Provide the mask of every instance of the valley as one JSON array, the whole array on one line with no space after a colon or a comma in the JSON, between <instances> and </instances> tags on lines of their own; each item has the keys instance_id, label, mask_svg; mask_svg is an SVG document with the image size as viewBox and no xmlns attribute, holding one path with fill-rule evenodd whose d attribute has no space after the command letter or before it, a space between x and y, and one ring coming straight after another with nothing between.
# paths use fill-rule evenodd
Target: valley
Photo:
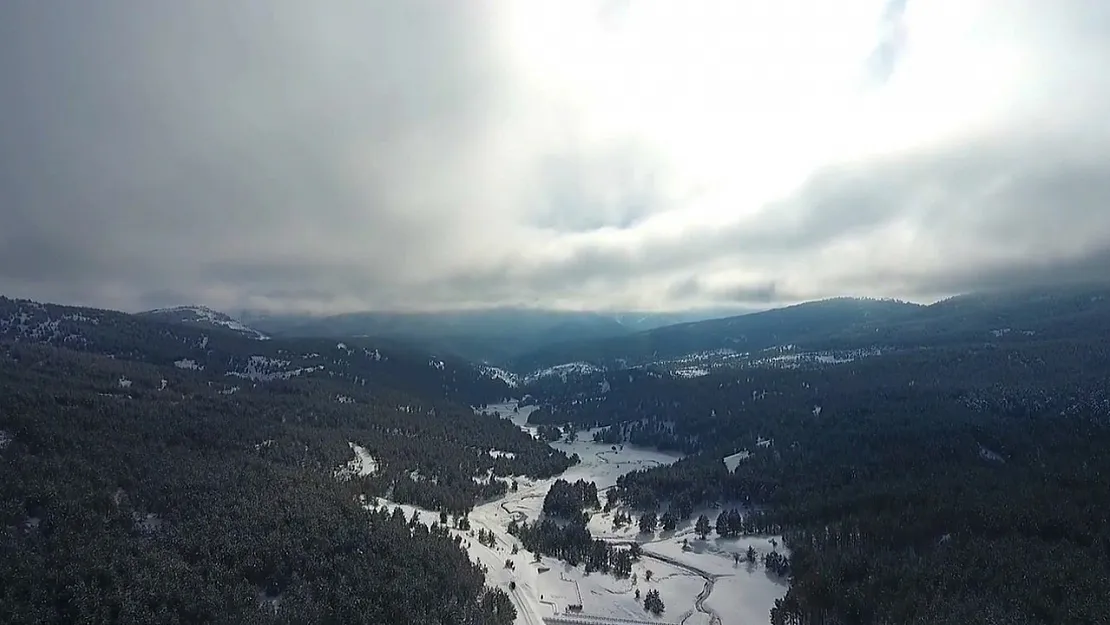
<instances>
[{"instance_id":1,"label":"valley","mask_svg":"<svg viewBox=\"0 0 1110 625\"><path fill-rule=\"evenodd\" d=\"M0 621L13 623L220 622L256 623L367 622L593 625L755 623L892 623L922 625L1015 622L1096 622L1110 607L1097 589L1110 585L1110 537L1104 476L1110 472L1110 345L1105 336L1106 300L1092 290L963 297L929 306L842 300L655 330L566 352L569 358L534 369L470 361L383 337L309 338L262 334L222 313L190 306L141 315L0 298L0 599ZM740 334L750 345L728 347Z\"/></svg>"},{"instance_id":2,"label":"valley","mask_svg":"<svg viewBox=\"0 0 1110 625\"><path fill-rule=\"evenodd\" d=\"M692 522L683 523L673 531L643 534L634 525L615 530L611 519L618 510L592 513L589 524L593 536L619 545L640 544L644 555L633 567L634 579L619 579L601 572L586 574L581 566L574 567L549 556L536 557L524 549L511 553L520 540L505 531L511 521L541 519L544 496L555 479L585 480L596 484L600 494L614 486L618 477L632 470L669 465L682 456L629 446L614 450L612 446L593 442L587 431L575 442L556 441L550 446L569 455L576 454L583 460L558 476L542 480L518 478L519 490L475 506L469 515L470 531L452 530L454 534L469 537L481 529L493 533L497 542L492 548L470 539L466 548L472 559L488 568L488 582L506 588L518 611L516 623L583 623L600 625L622 623L738 624L764 621L773 603L786 592L786 581L764 570L762 565L735 561L752 545L760 555L773 550L772 537L696 539ZM491 418L505 418L532 434L536 428L526 423L534 407L520 407L514 402L486 406ZM635 594L653 589L658 590L667 608L658 618L645 611ZM437 512L398 504L379 498L375 504L391 510L399 506L410 519L415 512L423 519L435 519ZM581 611L568 610L571 605L581 605ZM505 568L508 560L514 568Z\"/></svg>"}]
</instances>

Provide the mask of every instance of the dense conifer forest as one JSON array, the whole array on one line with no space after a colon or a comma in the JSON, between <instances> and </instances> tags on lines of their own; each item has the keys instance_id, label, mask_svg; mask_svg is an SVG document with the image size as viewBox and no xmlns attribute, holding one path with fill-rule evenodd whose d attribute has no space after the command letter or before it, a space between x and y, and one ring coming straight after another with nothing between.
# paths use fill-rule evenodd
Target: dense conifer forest
<instances>
[{"instance_id":1,"label":"dense conifer forest","mask_svg":"<svg viewBox=\"0 0 1110 625\"><path fill-rule=\"evenodd\" d=\"M22 342L0 346L0 623L138 623L181 622L244 623L511 623L514 610L501 590L485 590L483 573L444 530L363 508L359 497L381 495L456 514L467 511L477 499L502 493L509 482L496 475L553 475L570 461L508 423L439 402L433 410L405 392L367 391L326 378L279 380L229 393L226 379L196 372ZM337 479L336 471L354 458L349 442L364 446L380 465L374 474ZM471 476L493 473L494 479L480 485ZM513 452L493 458L488 450Z\"/></svg>"},{"instance_id":2,"label":"dense conifer forest","mask_svg":"<svg viewBox=\"0 0 1110 625\"><path fill-rule=\"evenodd\" d=\"M884 328L886 346L844 358L776 351L779 356L686 376L649 366L535 377L516 390L482 367L374 340L279 339L271 341L115 313L0 300L0 623L307 622L511 623L516 615L508 595L491 588L447 526L462 526L472 505L514 489L514 477L552 478L577 461L543 442L581 435L611 445L639 445L688 454L675 464L629 472L604 494L606 512L626 504L613 520L650 532L693 521L697 535L775 535L785 549L758 555L767 571L789 579L790 589L767 616L775 624L1107 623L1110 602L1110 352L1096 300L1035 300L1037 314L992 314L989 301L964 297ZM639 552L591 537L584 513L602 504L593 483L558 481L546 494L543 518L509 526L524 548L619 577L627 576ZM529 416L539 438L473 409L515 393L540 408ZM376 496L441 512L426 525L372 503ZM969 339L991 317L1036 325L1036 330L1003 328ZM722 504L712 516L697 510Z\"/></svg>"},{"instance_id":3,"label":"dense conifer forest","mask_svg":"<svg viewBox=\"0 0 1110 625\"><path fill-rule=\"evenodd\" d=\"M531 415L536 422L602 426L595 439L684 451L693 455L672 465L628 473L609 495L644 512L641 519L687 515L694 506L729 501L743 508L740 519L717 521L716 532L783 535L790 561L773 563L791 576L791 588L771 614L771 623L1104 623L1110 610L1105 590L1110 584L1110 344L1096 334L1079 339L905 350L833 365L742 369L691 379L646 375L609 375L605 394L591 378L552 391L532 388L542 409Z\"/></svg>"}]
</instances>

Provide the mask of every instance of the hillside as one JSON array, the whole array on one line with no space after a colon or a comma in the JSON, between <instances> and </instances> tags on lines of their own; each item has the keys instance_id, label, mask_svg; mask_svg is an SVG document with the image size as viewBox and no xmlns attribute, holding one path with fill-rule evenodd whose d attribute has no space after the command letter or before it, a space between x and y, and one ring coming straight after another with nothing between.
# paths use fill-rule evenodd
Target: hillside
<instances>
[{"instance_id":1,"label":"hillside","mask_svg":"<svg viewBox=\"0 0 1110 625\"><path fill-rule=\"evenodd\" d=\"M690 454L674 465L637 470L621 477L607 499L640 515L688 522L694 511L739 501L743 535L782 535L789 557L790 590L772 609L770 622L902 623L920 625L1019 623L1101 623L1110 609L1103 587L1110 582L1110 529L1105 522L1110 496L1104 484L1110 465L1110 347L1106 335L1089 332L1095 315L1083 305L1078 316L1059 298L956 298L937 307L938 322L966 318L968 330L999 321L998 310L1014 310L1013 328L1040 322L1034 334L998 332L973 344L957 341L976 332L939 335L951 343L883 351L864 358L799 366L795 363L714 371L689 379L642 370L600 372L526 387L537 407L528 422L579 431L594 428L594 440L613 446L641 446ZM1020 317L1017 310L1037 303L1042 308Z\"/></svg>"},{"instance_id":2,"label":"hillside","mask_svg":"<svg viewBox=\"0 0 1110 625\"><path fill-rule=\"evenodd\" d=\"M517 612L503 588L487 588L486 569L473 563L461 544L463 520L476 503L504 495L515 479L543 479L559 474L577 461L531 437L509 421L476 414L472 407L507 395L507 385L470 364L376 341L339 342L329 339L262 340L234 331L111 311L0 299L0 534L0 623L313 622L512 623ZM381 497L434 512L422 523L399 512L367 503Z\"/></svg>"},{"instance_id":3,"label":"hillside","mask_svg":"<svg viewBox=\"0 0 1110 625\"><path fill-rule=\"evenodd\" d=\"M528 374L568 363L585 363L595 368L610 370L646 365L673 372L710 370L718 366L743 366L757 360L811 358L841 359L872 351L953 345L982 345L991 343L1101 336L1110 331L1110 285L1085 284L986 292L957 296L927 306L888 300L840 298L807 303L747 315L668 326L625 336L592 341L566 342L514 358L511 369Z\"/></svg>"},{"instance_id":4,"label":"hillside","mask_svg":"<svg viewBox=\"0 0 1110 625\"><path fill-rule=\"evenodd\" d=\"M342 341L309 338L258 340L256 336L227 330L220 326L213 330L194 323L163 322L160 315L134 315L113 311L72 307L0 298L0 340L39 342L75 350L181 369L204 371L234 385L295 378L342 380L354 385L402 390L432 399L453 401L465 405L477 405L497 401L511 394L510 387L487 369L447 355L442 357L388 341L373 339L350 339Z\"/></svg>"},{"instance_id":5,"label":"hillside","mask_svg":"<svg viewBox=\"0 0 1110 625\"><path fill-rule=\"evenodd\" d=\"M569 362L583 361L606 368L620 368L686 357L703 352L727 351L733 353L752 352L776 346L820 341L862 323L885 323L910 317L921 309L919 305L897 301L837 298L744 315L667 326L625 336L594 341L564 342L517 357L510 364L515 371L528 372Z\"/></svg>"},{"instance_id":6,"label":"hillside","mask_svg":"<svg viewBox=\"0 0 1110 625\"><path fill-rule=\"evenodd\" d=\"M135 315L141 318L167 323L177 323L210 330L222 330L236 333L246 337L261 340L269 338L265 334L247 326L240 321L226 314L201 306L182 306L178 307L158 309L142 312Z\"/></svg>"},{"instance_id":7,"label":"hillside","mask_svg":"<svg viewBox=\"0 0 1110 625\"><path fill-rule=\"evenodd\" d=\"M717 309L682 313L610 313L508 308L495 309L417 313L366 312L320 317L269 315L245 312L243 317L251 326L274 336L286 336L343 338L357 336L381 337L404 342L426 349L449 353L468 360L502 365L515 356L561 341L588 341L620 336L680 322L704 319L728 314Z\"/></svg>"}]
</instances>

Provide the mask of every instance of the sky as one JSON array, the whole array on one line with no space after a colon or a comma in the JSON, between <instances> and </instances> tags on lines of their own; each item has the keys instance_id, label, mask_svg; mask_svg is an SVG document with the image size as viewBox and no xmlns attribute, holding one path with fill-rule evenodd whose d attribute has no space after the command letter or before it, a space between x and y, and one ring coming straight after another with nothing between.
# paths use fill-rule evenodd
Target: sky
<instances>
[{"instance_id":1,"label":"sky","mask_svg":"<svg viewBox=\"0 0 1110 625\"><path fill-rule=\"evenodd\" d=\"M983 288L1104 275L1110 261L1110 5L1102 0L685 0L405 0L269 0L161 2L142 0L7 0L0 10L0 295L130 310L199 302L219 309L325 313L361 310L429 310L508 305L579 309L673 310L712 305L762 306L844 295L927 300Z\"/></svg>"}]
</instances>

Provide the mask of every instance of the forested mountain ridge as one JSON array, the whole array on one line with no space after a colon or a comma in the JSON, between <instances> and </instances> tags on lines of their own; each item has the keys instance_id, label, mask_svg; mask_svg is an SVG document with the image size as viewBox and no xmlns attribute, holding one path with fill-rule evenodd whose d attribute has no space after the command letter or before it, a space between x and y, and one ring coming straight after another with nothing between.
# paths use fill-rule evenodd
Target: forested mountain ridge
<instances>
[{"instance_id":1,"label":"forested mountain ridge","mask_svg":"<svg viewBox=\"0 0 1110 625\"><path fill-rule=\"evenodd\" d=\"M726 310L709 310L680 313L615 313L514 308L495 308L471 310L432 312L363 312L316 317L292 315L268 315L246 312L243 316L249 324L277 337L300 336L343 338L354 336L386 337L422 347L456 355L471 361L503 365L512 358L558 341L599 339L623 335L680 322L727 316Z\"/></svg>"},{"instance_id":2,"label":"forested mountain ridge","mask_svg":"<svg viewBox=\"0 0 1110 625\"><path fill-rule=\"evenodd\" d=\"M672 371L695 366L731 365L761 358L763 350L783 350L819 353L825 351L861 352L881 349L983 344L1057 338L1096 337L1110 331L1110 286L1101 283L1001 290L957 296L926 306L890 300L836 298L732 317L663 327L626 336L593 341L579 341L550 346L516 358L510 363L513 370L524 373L578 361L609 370L652 365Z\"/></svg>"},{"instance_id":3,"label":"forested mountain ridge","mask_svg":"<svg viewBox=\"0 0 1110 625\"><path fill-rule=\"evenodd\" d=\"M455 535L430 519L415 525L402 515L363 510L360 500L380 494L459 516L477 500L504 492L510 475L555 475L569 464L568 459L502 420L480 417L467 408L438 402L434 409L417 397L380 388L371 392L336 379L297 377L232 390L224 376L21 341L0 341L0 465L0 623L141 623L164 622L261 623L512 623L514 610L503 592L483 588L483 571L471 563ZM355 444L373 459L351 471Z\"/></svg>"},{"instance_id":4,"label":"forested mountain ridge","mask_svg":"<svg viewBox=\"0 0 1110 625\"><path fill-rule=\"evenodd\" d=\"M344 380L354 385L405 390L426 398L448 400L471 406L497 401L512 394L506 382L484 368L453 357L432 355L395 342L369 338L336 340L305 338L264 340L220 327L208 328L142 315L132 315L115 311L54 305L0 297L0 340L40 342L72 349L184 369L195 369L226 377L229 382L242 381L257 382L298 377L323 377Z\"/></svg>"},{"instance_id":5,"label":"forested mountain ridge","mask_svg":"<svg viewBox=\"0 0 1110 625\"><path fill-rule=\"evenodd\" d=\"M177 307L158 309L137 313L139 317L151 320L195 326L203 329L228 331L259 340L266 340L268 336L248 326L226 314L201 306L181 306Z\"/></svg>"},{"instance_id":6,"label":"forested mountain ridge","mask_svg":"<svg viewBox=\"0 0 1110 625\"><path fill-rule=\"evenodd\" d=\"M567 362L582 361L608 368L621 368L683 357L702 352L726 350L739 353L757 351L765 348L823 338L869 319L884 320L907 316L921 306L900 301L836 298L732 317L666 326L626 336L589 342L579 341L553 345L514 359L511 364L516 371L530 371Z\"/></svg>"}]
</instances>

